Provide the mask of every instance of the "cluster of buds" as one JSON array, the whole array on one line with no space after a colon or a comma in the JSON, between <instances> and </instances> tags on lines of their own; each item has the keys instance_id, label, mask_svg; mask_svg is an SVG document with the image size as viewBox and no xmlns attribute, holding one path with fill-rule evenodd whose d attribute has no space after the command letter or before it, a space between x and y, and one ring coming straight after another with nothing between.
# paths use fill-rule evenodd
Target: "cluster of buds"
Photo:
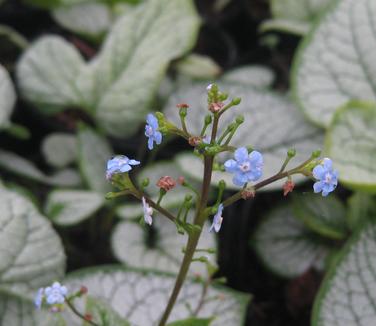
<instances>
[{"instance_id":1,"label":"cluster of buds","mask_svg":"<svg viewBox=\"0 0 376 326\"><path fill-rule=\"evenodd\" d=\"M162 189L167 192L168 191L172 189L176 186L176 182L172 177L168 176L164 176L160 178L156 184L160 189Z\"/></svg>"}]
</instances>

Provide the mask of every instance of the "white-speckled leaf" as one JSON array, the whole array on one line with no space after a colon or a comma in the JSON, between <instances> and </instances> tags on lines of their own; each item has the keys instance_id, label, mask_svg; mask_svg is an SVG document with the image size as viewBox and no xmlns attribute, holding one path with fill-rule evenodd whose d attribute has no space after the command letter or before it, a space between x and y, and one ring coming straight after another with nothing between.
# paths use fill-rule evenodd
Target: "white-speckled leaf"
<instances>
[{"instance_id":1,"label":"white-speckled leaf","mask_svg":"<svg viewBox=\"0 0 376 326\"><path fill-rule=\"evenodd\" d=\"M77 159L77 140L75 136L71 134L61 133L56 132L49 135L43 140L42 147L41 149L46 161L52 166L59 168L65 167Z\"/></svg>"},{"instance_id":2,"label":"white-speckled leaf","mask_svg":"<svg viewBox=\"0 0 376 326\"><path fill-rule=\"evenodd\" d=\"M68 278L67 283L71 288L78 288L83 284L88 287L91 295L109 303L118 314L130 321L132 326L156 325L166 305L175 280L174 276L170 274L164 274L146 270L141 271L112 266L107 268L95 269L87 269L73 274ZM214 298L205 302L198 315L203 318L217 316L211 325L216 326L230 325L235 326L243 325L248 296L222 287L209 287L207 298ZM172 312L169 321L180 320L191 316L189 305L193 310L197 307L202 291L202 284L187 280L184 285ZM71 316L72 319L67 320L70 326L80 325L76 318ZM215 300L217 296L223 296L222 300Z\"/></svg>"},{"instance_id":3,"label":"white-speckled leaf","mask_svg":"<svg viewBox=\"0 0 376 326\"><path fill-rule=\"evenodd\" d=\"M106 171L106 163L113 155L111 147L105 138L89 128L83 128L78 134L78 144L79 162L81 173L89 187L93 190L99 193L106 193L111 191L112 187L105 177Z\"/></svg>"},{"instance_id":4,"label":"white-speckled leaf","mask_svg":"<svg viewBox=\"0 0 376 326\"><path fill-rule=\"evenodd\" d=\"M68 326L60 315L36 310L34 305L30 299L19 295L0 291L0 325L7 326Z\"/></svg>"},{"instance_id":5,"label":"white-speckled leaf","mask_svg":"<svg viewBox=\"0 0 376 326\"><path fill-rule=\"evenodd\" d=\"M275 79L275 75L273 71L265 66L252 65L248 66L243 66L229 71L222 76L223 81L229 84L239 84L245 86L245 85L256 88L265 89L271 87Z\"/></svg>"},{"instance_id":6,"label":"white-speckled leaf","mask_svg":"<svg viewBox=\"0 0 376 326\"><path fill-rule=\"evenodd\" d=\"M96 39L101 37L108 29L111 25L112 21L112 15L109 6L103 3L92 1L94 2L86 2L75 4L71 6L62 6L52 11L52 15L56 22L65 28L81 35Z\"/></svg>"},{"instance_id":7,"label":"white-speckled leaf","mask_svg":"<svg viewBox=\"0 0 376 326\"><path fill-rule=\"evenodd\" d=\"M61 170L51 175L46 175L37 168L34 164L27 160L21 157L14 153L3 150L0 150L0 167L18 175L26 177L36 181L50 185L65 187L73 187L81 184L81 180L79 174L75 170L67 169Z\"/></svg>"},{"instance_id":8,"label":"white-speckled leaf","mask_svg":"<svg viewBox=\"0 0 376 326\"><path fill-rule=\"evenodd\" d=\"M43 109L63 109L70 106L76 107L79 106L84 107L81 91L75 86L77 76L83 68L85 64L81 55L73 46L62 38L57 36L44 36L39 39L28 48L21 58L17 66L17 78L21 93L24 98L32 102Z\"/></svg>"},{"instance_id":9,"label":"white-speckled leaf","mask_svg":"<svg viewBox=\"0 0 376 326\"><path fill-rule=\"evenodd\" d=\"M183 255L182 248L186 246L187 236L178 234L175 224L162 215L155 211L153 215L153 234L150 234L150 226L142 226L137 222L126 221L118 224L115 229L111 241L114 254L120 261L132 267L145 268L153 268L157 270L168 272L178 272ZM198 247L206 249L211 248L216 248L215 238L214 234L208 231L209 227L205 226ZM204 263L196 262L191 265L190 274L198 273L205 275L206 268ZM214 262L216 261L216 255L209 255L210 259ZM172 212L177 214L177 209ZM189 219L193 217L191 213ZM199 257L200 253L196 255Z\"/></svg>"},{"instance_id":10,"label":"white-speckled leaf","mask_svg":"<svg viewBox=\"0 0 376 326\"><path fill-rule=\"evenodd\" d=\"M356 232L343 249L337 260L332 264L331 268L325 278L315 302L312 319L312 326L370 326L374 324L376 320L376 261L375 257L376 247L376 223L370 222Z\"/></svg>"},{"instance_id":11,"label":"white-speckled leaf","mask_svg":"<svg viewBox=\"0 0 376 326\"><path fill-rule=\"evenodd\" d=\"M326 141L326 150L329 157L334 161L334 166L339 172L339 178L341 182L352 188L376 193L376 104L368 104L360 102L351 102L336 114L328 131Z\"/></svg>"},{"instance_id":12,"label":"white-speckled leaf","mask_svg":"<svg viewBox=\"0 0 376 326\"><path fill-rule=\"evenodd\" d=\"M230 96L243 98L241 104L225 113L220 120L219 135L224 127L234 120L237 114L242 114L245 119L230 143L236 147L251 146L262 153L264 158L264 165L263 174L264 178L271 176L279 170L286 156L288 149L295 148L297 152L296 157L290 162L291 166L297 165L311 156L312 151L322 147L322 131L307 123L298 109L285 97L273 92L258 90L247 85L233 84L222 82L220 86L221 90L228 92ZM208 113L206 97L206 85L201 82L190 87L185 87L176 92L169 100L164 111L167 118L179 125L179 117L176 103L188 103L190 107L187 118L187 126L191 133L199 134L202 127L205 115ZM198 157L191 155L183 154L178 156L177 162L186 175L198 180L202 178L203 165ZM229 187L237 189L232 183L232 175L216 171L213 175L213 181L216 185L220 179L224 179ZM280 189L283 181L279 181L261 189L266 190ZM294 182L305 180L300 176L294 176ZM230 156L221 156L222 162Z\"/></svg>"},{"instance_id":13,"label":"white-speckled leaf","mask_svg":"<svg viewBox=\"0 0 376 326\"><path fill-rule=\"evenodd\" d=\"M48 195L45 210L46 215L56 224L64 226L74 225L86 219L96 212L104 203L104 195L94 192L79 190L55 190Z\"/></svg>"},{"instance_id":14,"label":"white-speckled leaf","mask_svg":"<svg viewBox=\"0 0 376 326\"><path fill-rule=\"evenodd\" d=\"M4 67L0 64L0 129L8 127L10 123L10 116L13 110L16 99L16 95L14 87L11 79L8 73Z\"/></svg>"},{"instance_id":15,"label":"white-speckled leaf","mask_svg":"<svg viewBox=\"0 0 376 326\"><path fill-rule=\"evenodd\" d=\"M65 265L65 256L61 241L46 218L40 215L34 206L26 199L17 193L1 188L0 191L0 258L0 289L19 289L30 290L46 285L54 280L59 279L64 275Z\"/></svg>"},{"instance_id":16,"label":"white-speckled leaf","mask_svg":"<svg viewBox=\"0 0 376 326\"><path fill-rule=\"evenodd\" d=\"M316 124L327 127L331 120L336 109L352 99L376 101L376 67L373 62L376 55L376 35L375 22L373 18L376 14L376 2L372 0L344 0L340 1L336 0L327 13L323 17L320 23L306 38L295 59L294 80L294 90L298 101L307 116Z\"/></svg>"},{"instance_id":17,"label":"white-speckled leaf","mask_svg":"<svg viewBox=\"0 0 376 326\"><path fill-rule=\"evenodd\" d=\"M95 80L93 94L97 92L98 97L94 101L100 98L97 108L97 119L110 134L117 136L126 136L135 132L144 118L168 66L169 62L187 52L194 44L199 22L192 0L150 0L144 5L122 16L113 27L101 51L91 67L95 72L91 72ZM85 73L80 80L87 78Z\"/></svg>"},{"instance_id":18,"label":"white-speckled leaf","mask_svg":"<svg viewBox=\"0 0 376 326\"><path fill-rule=\"evenodd\" d=\"M301 21L297 20L281 19L270 19L263 21L260 27L260 32L264 33L272 31L276 31L283 32L300 36L307 34L309 32L311 25L309 22Z\"/></svg>"},{"instance_id":19,"label":"white-speckled leaf","mask_svg":"<svg viewBox=\"0 0 376 326\"><path fill-rule=\"evenodd\" d=\"M295 218L291 207L286 205L273 210L268 217L263 220L256 231L253 242L253 246L260 258L267 267L275 273L283 277L292 278L300 275L312 267L322 269L324 260L328 252L328 248L321 243L319 238L307 229L302 222Z\"/></svg>"}]
</instances>

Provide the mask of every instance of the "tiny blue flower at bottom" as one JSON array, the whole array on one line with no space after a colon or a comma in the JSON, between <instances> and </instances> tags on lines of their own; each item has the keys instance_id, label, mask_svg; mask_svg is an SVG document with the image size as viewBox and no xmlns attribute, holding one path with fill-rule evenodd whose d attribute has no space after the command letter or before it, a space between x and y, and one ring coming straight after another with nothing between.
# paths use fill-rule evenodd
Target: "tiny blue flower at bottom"
<instances>
[{"instance_id":1,"label":"tiny blue flower at bottom","mask_svg":"<svg viewBox=\"0 0 376 326\"><path fill-rule=\"evenodd\" d=\"M106 180L110 180L113 174L120 173L124 173L130 171L134 165L139 165L140 163L141 162L131 159L130 159L126 156L122 155L118 155L107 161Z\"/></svg>"},{"instance_id":2,"label":"tiny blue flower at bottom","mask_svg":"<svg viewBox=\"0 0 376 326\"><path fill-rule=\"evenodd\" d=\"M35 295L34 302L36 308L39 309L41 308L43 300L44 292L44 288L39 288L37 294Z\"/></svg>"},{"instance_id":3,"label":"tiny blue flower at bottom","mask_svg":"<svg viewBox=\"0 0 376 326\"><path fill-rule=\"evenodd\" d=\"M215 232L219 232L223 219L222 215L223 209L223 204L220 204L216 213L214 216L213 222L209 230L210 233L214 228Z\"/></svg>"},{"instance_id":4,"label":"tiny blue flower at bottom","mask_svg":"<svg viewBox=\"0 0 376 326\"><path fill-rule=\"evenodd\" d=\"M58 282L54 282L50 287L45 288L44 292L46 297L46 302L51 305L56 304L60 304L64 303L65 299L66 296L68 292L66 287L62 285Z\"/></svg>"},{"instance_id":5,"label":"tiny blue flower at bottom","mask_svg":"<svg viewBox=\"0 0 376 326\"><path fill-rule=\"evenodd\" d=\"M332 169L332 160L328 158L324 158L321 164L317 165L313 170L312 173L317 182L314 183L313 188L315 193L322 192L322 196L326 196L336 188L338 183L338 171Z\"/></svg>"}]
</instances>

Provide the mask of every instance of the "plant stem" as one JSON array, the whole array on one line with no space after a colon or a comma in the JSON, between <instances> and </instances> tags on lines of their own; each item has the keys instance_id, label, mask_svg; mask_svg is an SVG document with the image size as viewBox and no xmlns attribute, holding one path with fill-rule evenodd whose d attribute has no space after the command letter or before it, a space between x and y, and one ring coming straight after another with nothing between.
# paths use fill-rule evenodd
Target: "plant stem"
<instances>
[{"instance_id":1,"label":"plant stem","mask_svg":"<svg viewBox=\"0 0 376 326\"><path fill-rule=\"evenodd\" d=\"M91 325L95 326L99 326L100 325L92 321L87 319L84 315L77 310L75 306L71 303L69 299L66 299L65 301L67 305L71 310L74 314L84 321L90 324Z\"/></svg>"},{"instance_id":2,"label":"plant stem","mask_svg":"<svg viewBox=\"0 0 376 326\"><path fill-rule=\"evenodd\" d=\"M166 325L167 321L174 306L182 286L185 280L201 234L203 226L207 216L205 213L205 209L207 204L212 173L213 161L213 156L205 156L204 163L204 174L200 201L198 204L194 224L199 225L202 229L198 232L194 232L189 235L183 260L171 295L168 302L167 306L159 323L159 326L163 326ZM218 124L218 120L214 119L213 130L214 126ZM216 130L212 135L212 141L216 134Z\"/></svg>"}]
</instances>

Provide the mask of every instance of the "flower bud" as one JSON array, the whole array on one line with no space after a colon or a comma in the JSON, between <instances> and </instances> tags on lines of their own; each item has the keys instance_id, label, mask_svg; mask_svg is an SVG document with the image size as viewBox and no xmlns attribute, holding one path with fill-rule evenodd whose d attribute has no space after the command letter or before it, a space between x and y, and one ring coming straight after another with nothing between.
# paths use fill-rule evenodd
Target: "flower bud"
<instances>
[{"instance_id":1,"label":"flower bud","mask_svg":"<svg viewBox=\"0 0 376 326\"><path fill-rule=\"evenodd\" d=\"M197 136L191 136L193 137L189 137L188 142L191 146L195 147L199 145L199 143L200 145L202 141L201 137Z\"/></svg>"},{"instance_id":2,"label":"flower bud","mask_svg":"<svg viewBox=\"0 0 376 326\"><path fill-rule=\"evenodd\" d=\"M239 125L243 123L244 121L244 116L242 115L240 115L236 117L236 123Z\"/></svg>"},{"instance_id":3,"label":"flower bud","mask_svg":"<svg viewBox=\"0 0 376 326\"><path fill-rule=\"evenodd\" d=\"M210 103L209 107L209 111L213 112L211 113L216 113L220 111L223 107L225 105L221 102L212 102L214 103Z\"/></svg>"},{"instance_id":4,"label":"flower bud","mask_svg":"<svg viewBox=\"0 0 376 326\"><path fill-rule=\"evenodd\" d=\"M296 149L292 148L288 150L287 154L289 158L293 158L296 154Z\"/></svg>"},{"instance_id":5,"label":"flower bud","mask_svg":"<svg viewBox=\"0 0 376 326\"><path fill-rule=\"evenodd\" d=\"M283 192L284 196L287 196L287 194L293 191L295 185L293 181L291 180L287 180L283 186Z\"/></svg>"},{"instance_id":6,"label":"flower bud","mask_svg":"<svg viewBox=\"0 0 376 326\"><path fill-rule=\"evenodd\" d=\"M176 186L176 182L172 177L168 176L162 176L158 181L156 185L160 188L166 191L166 192L172 189Z\"/></svg>"},{"instance_id":7,"label":"flower bud","mask_svg":"<svg viewBox=\"0 0 376 326\"><path fill-rule=\"evenodd\" d=\"M254 198L255 196L255 191L250 189L244 189L241 193L241 197L245 200L249 199L250 198Z\"/></svg>"},{"instance_id":8,"label":"flower bud","mask_svg":"<svg viewBox=\"0 0 376 326\"><path fill-rule=\"evenodd\" d=\"M185 109L189 108L189 105L185 103L180 103L175 106L180 109L185 108L187 108Z\"/></svg>"},{"instance_id":9,"label":"flower bud","mask_svg":"<svg viewBox=\"0 0 376 326\"><path fill-rule=\"evenodd\" d=\"M321 150L316 150L312 152L312 155L311 153L312 158L316 158L320 157L321 153Z\"/></svg>"},{"instance_id":10,"label":"flower bud","mask_svg":"<svg viewBox=\"0 0 376 326\"><path fill-rule=\"evenodd\" d=\"M205 116L205 124L208 125L212 123L212 115L209 114Z\"/></svg>"},{"instance_id":11,"label":"flower bud","mask_svg":"<svg viewBox=\"0 0 376 326\"><path fill-rule=\"evenodd\" d=\"M88 293L88 288L85 286L81 286L79 291L80 295L83 295Z\"/></svg>"},{"instance_id":12,"label":"flower bud","mask_svg":"<svg viewBox=\"0 0 376 326\"><path fill-rule=\"evenodd\" d=\"M235 105L239 105L241 102L241 98L235 98L233 99L232 100L232 104Z\"/></svg>"}]
</instances>

